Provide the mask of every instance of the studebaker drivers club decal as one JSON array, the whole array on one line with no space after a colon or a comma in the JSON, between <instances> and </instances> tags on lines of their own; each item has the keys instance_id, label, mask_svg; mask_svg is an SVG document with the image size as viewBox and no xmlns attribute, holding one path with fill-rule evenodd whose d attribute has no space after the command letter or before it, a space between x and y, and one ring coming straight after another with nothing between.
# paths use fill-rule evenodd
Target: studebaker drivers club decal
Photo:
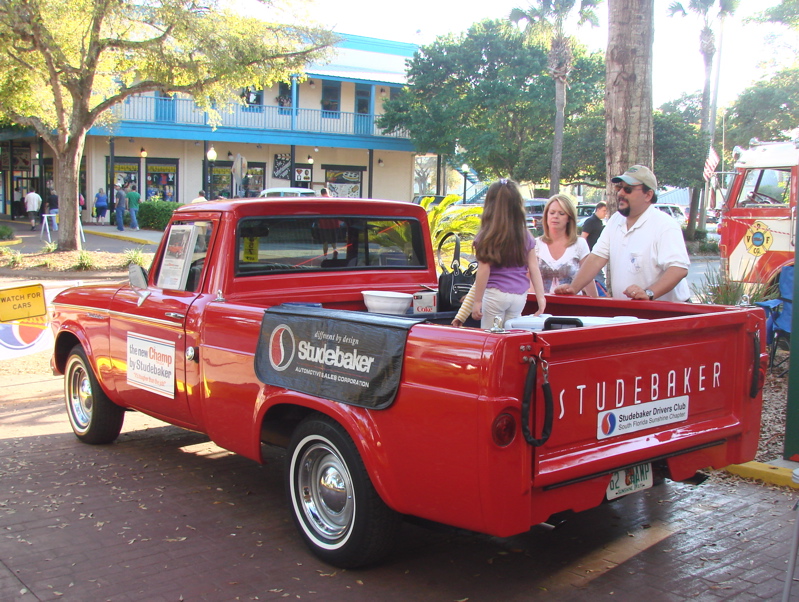
<instances>
[{"instance_id":1,"label":"studebaker drivers club decal","mask_svg":"<svg viewBox=\"0 0 799 602\"><path fill-rule=\"evenodd\" d=\"M408 329L424 319L330 310L317 307L278 306L265 311L255 360L256 374L265 383L346 403L374 408L385 408L393 402L399 382Z\"/></svg>"}]
</instances>

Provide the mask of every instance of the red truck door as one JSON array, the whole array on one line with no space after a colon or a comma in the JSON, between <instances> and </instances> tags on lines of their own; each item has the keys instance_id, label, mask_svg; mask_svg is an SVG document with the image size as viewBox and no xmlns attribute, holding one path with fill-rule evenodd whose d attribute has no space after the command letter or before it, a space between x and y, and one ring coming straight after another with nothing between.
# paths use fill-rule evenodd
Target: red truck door
<instances>
[{"instance_id":1,"label":"red truck door","mask_svg":"<svg viewBox=\"0 0 799 602\"><path fill-rule=\"evenodd\" d=\"M196 350L196 337L193 333L191 307L202 293L202 286L208 267L205 261L218 221L209 219L187 220L171 223L165 234L146 289L122 288L116 295L111 305L110 350L113 366L114 383L118 396L126 405L189 427L197 424L197 418L192 415L188 399L187 382L196 382L197 363L186 359L187 351L191 354Z\"/></svg>"}]
</instances>

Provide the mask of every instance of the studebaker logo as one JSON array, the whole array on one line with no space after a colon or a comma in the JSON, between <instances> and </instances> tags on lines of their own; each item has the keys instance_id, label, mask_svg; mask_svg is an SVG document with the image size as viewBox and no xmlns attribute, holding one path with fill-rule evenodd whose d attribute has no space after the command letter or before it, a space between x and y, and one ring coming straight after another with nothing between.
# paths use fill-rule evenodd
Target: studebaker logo
<instances>
[{"instance_id":1,"label":"studebaker logo","mask_svg":"<svg viewBox=\"0 0 799 602\"><path fill-rule=\"evenodd\" d=\"M272 331L269 342L269 360L273 369L277 371L284 371L289 367L294 357L296 350L296 342L292 329L285 324L281 324Z\"/></svg>"}]
</instances>

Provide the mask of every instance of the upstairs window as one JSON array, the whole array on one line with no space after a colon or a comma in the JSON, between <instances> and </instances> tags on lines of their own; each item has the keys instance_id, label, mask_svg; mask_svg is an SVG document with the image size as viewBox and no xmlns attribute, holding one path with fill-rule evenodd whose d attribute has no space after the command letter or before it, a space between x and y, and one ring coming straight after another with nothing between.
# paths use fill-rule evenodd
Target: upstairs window
<instances>
[{"instance_id":1,"label":"upstairs window","mask_svg":"<svg viewBox=\"0 0 799 602\"><path fill-rule=\"evenodd\" d=\"M323 112L322 116L329 118L340 118L340 112L341 88L341 83L336 81L324 81L322 89L322 93L321 104Z\"/></svg>"}]
</instances>

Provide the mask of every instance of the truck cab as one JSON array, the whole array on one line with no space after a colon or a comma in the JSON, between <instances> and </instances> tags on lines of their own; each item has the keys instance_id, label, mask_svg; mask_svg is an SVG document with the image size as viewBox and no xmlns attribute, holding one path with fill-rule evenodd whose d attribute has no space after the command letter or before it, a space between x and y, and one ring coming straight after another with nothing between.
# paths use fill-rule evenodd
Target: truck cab
<instances>
[{"instance_id":1,"label":"truck cab","mask_svg":"<svg viewBox=\"0 0 799 602\"><path fill-rule=\"evenodd\" d=\"M732 281L769 284L775 282L782 267L793 262L795 254L795 229L797 198L797 183L799 179L799 140L787 142L759 142L754 140L749 149L735 148L735 175L724 204L719 232L721 239L720 246L723 268Z\"/></svg>"}]
</instances>

